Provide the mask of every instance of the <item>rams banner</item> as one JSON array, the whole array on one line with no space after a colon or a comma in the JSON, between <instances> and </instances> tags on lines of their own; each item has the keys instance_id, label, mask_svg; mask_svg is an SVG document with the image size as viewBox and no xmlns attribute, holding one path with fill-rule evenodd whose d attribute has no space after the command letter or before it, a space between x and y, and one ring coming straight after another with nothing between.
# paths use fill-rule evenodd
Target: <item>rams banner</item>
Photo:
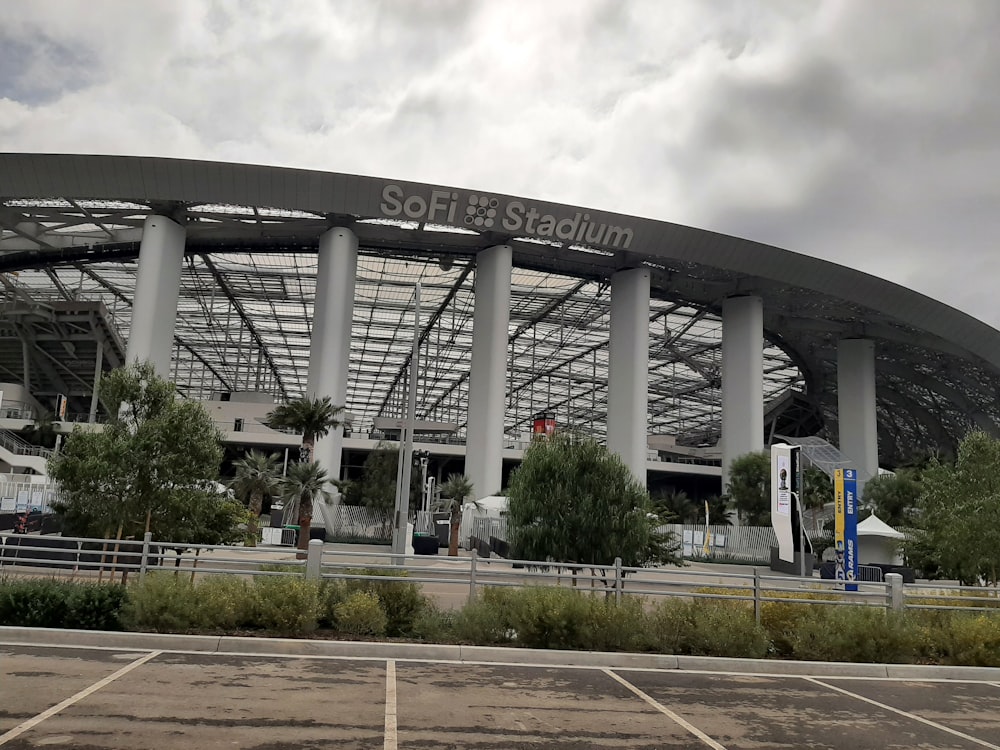
<instances>
[{"instance_id":1,"label":"rams banner","mask_svg":"<svg viewBox=\"0 0 1000 750\"><path fill-rule=\"evenodd\" d=\"M858 570L857 511L857 472L853 469L836 469L834 478L835 488L835 532L834 537L836 553L835 579L846 582L845 590L857 591L856 583Z\"/></svg>"}]
</instances>

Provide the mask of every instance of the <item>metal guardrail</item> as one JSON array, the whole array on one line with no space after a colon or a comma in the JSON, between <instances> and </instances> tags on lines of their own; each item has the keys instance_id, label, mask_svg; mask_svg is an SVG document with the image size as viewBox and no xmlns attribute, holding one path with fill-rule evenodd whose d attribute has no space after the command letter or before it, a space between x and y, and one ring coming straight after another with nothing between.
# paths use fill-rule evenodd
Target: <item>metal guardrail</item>
<instances>
[{"instance_id":1,"label":"metal guardrail","mask_svg":"<svg viewBox=\"0 0 1000 750\"><path fill-rule=\"evenodd\" d=\"M486 587L556 586L601 593L618 601L629 595L655 599L674 597L745 602L752 607L758 620L766 603L872 606L887 609L1000 609L1000 597L984 595L982 588L928 584L903 584L899 574L889 574L885 582L852 584L857 590L845 590L845 582L771 574L751 567L744 572L695 570L687 568L644 568L623 566L619 559L612 565L591 565L481 557L473 552L470 556L398 555L388 552L331 550L318 540L310 541L307 554L288 547L237 547L160 542L150 539L121 541L86 538L0 534L0 576L29 575L103 576L135 571L140 576L157 567L197 574L257 576L303 575L312 580L387 580L387 576L403 575L406 582L422 585L428 595L450 595L471 600ZM963 601L955 602L956 591Z\"/></svg>"}]
</instances>

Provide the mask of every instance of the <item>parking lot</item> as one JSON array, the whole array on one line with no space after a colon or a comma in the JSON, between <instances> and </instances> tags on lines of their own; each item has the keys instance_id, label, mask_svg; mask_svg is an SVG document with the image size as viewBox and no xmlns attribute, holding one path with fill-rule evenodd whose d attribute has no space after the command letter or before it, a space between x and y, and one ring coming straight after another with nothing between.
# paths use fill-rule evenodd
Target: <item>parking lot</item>
<instances>
[{"instance_id":1,"label":"parking lot","mask_svg":"<svg viewBox=\"0 0 1000 750\"><path fill-rule=\"evenodd\" d=\"M712 748L1000 748L1000 684L987 681L934 681L795 676L737 673L543 666L507 663L467 663L304 656L126 650L11 644L0 646L0 745L3 749L51 747L91 749L106 748L251 748L262 750L293 748Z\"/></svg>"}]
</instances>

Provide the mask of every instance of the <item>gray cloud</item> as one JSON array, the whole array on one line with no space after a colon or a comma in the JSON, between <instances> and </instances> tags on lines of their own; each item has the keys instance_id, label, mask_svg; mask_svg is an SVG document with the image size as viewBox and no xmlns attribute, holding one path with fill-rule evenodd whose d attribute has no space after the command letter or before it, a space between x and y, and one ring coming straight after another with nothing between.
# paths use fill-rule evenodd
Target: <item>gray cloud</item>
<instances>
[{"instance_id":1,"label":"gray cloud","mask_svg":"<svg viewBox=\"0 0 1000 750\"><path fill-rule=\"evenodd\" d=\"M1000 100L993 92L1000 69L1000 6L992 0L884 0L880 2L620 2L613 0L363 2L359 0L225 3L107 0L82 4L43 2L17 4L0 37L0 149L141 154L247 161L370 174L507 192L661 218L744 236L860 268L923 291L998 325L992 304L993 238L999 234Z\"/></svg>"}]
</instances>

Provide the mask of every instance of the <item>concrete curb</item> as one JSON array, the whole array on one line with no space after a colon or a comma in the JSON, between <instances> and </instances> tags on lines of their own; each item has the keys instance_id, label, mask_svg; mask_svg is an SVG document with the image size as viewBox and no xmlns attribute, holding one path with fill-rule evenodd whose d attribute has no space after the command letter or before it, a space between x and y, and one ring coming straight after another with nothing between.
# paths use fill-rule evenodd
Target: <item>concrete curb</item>
<instances>
[{"instance_id":1,"label":"concrete curb","mask_svg":"<svg viewBox=\"0 0 1000 750\"><path fill-rule=\"evenodd\" d=\"M594 652L438 644L368 642L272 638L112 632L0 626L0 645L134 650L306 657L312 656L345 658L516 664L556 667L671 670L748 674L826 677L885 678L904 680L949 680L1000 681L1000 668L986 667L844 663L754 659L612 652Z\"/></svg>"}]
</instances>

